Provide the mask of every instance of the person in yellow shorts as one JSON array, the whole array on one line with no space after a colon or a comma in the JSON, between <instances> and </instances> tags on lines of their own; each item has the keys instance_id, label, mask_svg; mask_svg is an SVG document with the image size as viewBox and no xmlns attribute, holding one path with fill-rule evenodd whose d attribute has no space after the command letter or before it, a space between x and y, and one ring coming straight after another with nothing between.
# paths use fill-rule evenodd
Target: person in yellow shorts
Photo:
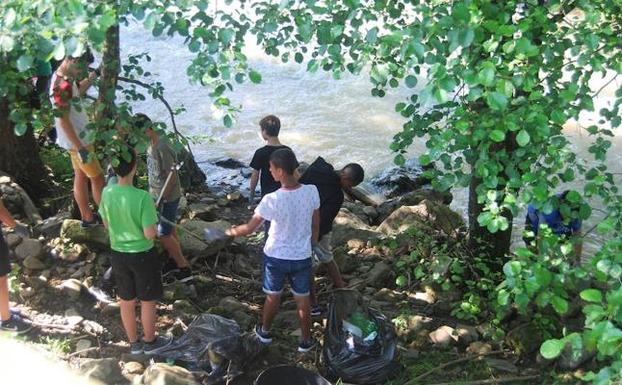
<instances>
[{"instance_id":1,"label":"person in yellow shorts","mask_svg":"<svg viewBox=\"0 0 622 385\"><path fill-rule=\"evenodd\" d=\"M102 192L105 182L102 169L92 146L87 130L88 119L83 102L83 97L95 78L95 72L91 72L85 77L87 70L87 65L92 55L88 52L80 57L66 57L51 78L50 95L50 100L59 113L55 117L55 123L57 131L57 144L69 152L74 172L74 196L80 212L82 221L81 228L86 228L102 223L97 214L95 214L89 205L89 183L90 183L94 201L98 206L100 201Z\"/></svg>"}]
</instances>

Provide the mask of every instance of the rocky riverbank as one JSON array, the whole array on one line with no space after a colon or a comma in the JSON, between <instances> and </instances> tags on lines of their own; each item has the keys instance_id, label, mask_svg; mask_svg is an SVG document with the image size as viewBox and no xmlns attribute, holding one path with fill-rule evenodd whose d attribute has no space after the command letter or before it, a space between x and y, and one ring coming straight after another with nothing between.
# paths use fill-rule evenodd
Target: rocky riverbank
<instances>
[{"instance_id":1,"label":"rocky riverbank","mask_svg":"<svg viewBox=\"0 0 622 385\"><path fill-rule=\"evenodd\" d=\"M98 286L108 263L108 238L103 226L83 231L64 211L42 221L22 211L21 218L33 225L35 238L23 239L11 233L6 235L15 262L12 280L14 307L38 327L25 337L29 342L55 348L55 354L83 375L107 384L195 384L202 379L183 368L154 362L147 357L129 355L116 304L101 304L89 292L89 287ZM464 223L460 215L447 208L452 195L437 193L425 185L374 206L347 201L335 221L333 243L336 260L349 287L358 289L370 304L394 320L400 340L401 354L404 360L415 359L422 351L430 349L491 350L490 344L477 341L485 331L456 321L448 315L453 298L422 282L399 288L396 284L400 257L411 250L416 238L409 235L413 228L443 243L456 244L464 234ZM232 242L201 242L192 235L211 227L223 228L246 221L251 214L242 195L233 190L205 191L187 193L179 207L182 215L180 237L183 251L190 258L196 277L193 285L176 284L166 287L164 297L158 308L160 330L179 337L197 315L205 313L218 314L236 321L242 330L250 331L258 318L263 300L261 289L261 249L264 242L260 233ZM322 373L321 346L307 356L296 353L295 348L299 333L293 299L286 296L275 323L276 341L243 369L245 373L234 380L232 384L250 384L261 370L279 364L294 363ZM17 187L5 179L1 186L12 208L19 210ZM325 276L317 277L320 302L326 305L333 287ZM314 318L313 333L322 342L325 318Z\"/></svg>"}]
</instances>

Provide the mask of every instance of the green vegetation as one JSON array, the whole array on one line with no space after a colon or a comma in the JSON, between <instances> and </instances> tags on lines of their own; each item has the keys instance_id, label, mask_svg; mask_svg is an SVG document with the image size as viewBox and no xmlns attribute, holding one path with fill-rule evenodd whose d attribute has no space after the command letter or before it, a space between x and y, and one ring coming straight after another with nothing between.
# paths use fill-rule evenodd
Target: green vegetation
<instances>
[{"instance_id":1,"label":"green vegetation","mask_svg":"<svg viewBox=\"0 0 622 385\"><path fill-rule=\"evenodd\" d=\"M144 151L146 138L128 124L132 100L145 99L134 86L121 86L125 100L115 100L117 68L127 79L145 79L152 98L162 97L162 86L140 67L140 60L150 60L148 54L121 62L118 50L118 25L134 17L155 35L181 36L194 59L186 71L191 80L210 88L213 105L224 110L223 123L231 128L238 110L226 95L237 83L261 83L262 75L250 66L242 51L245 36L253 35L268 55L303 65L309 72L330 71L336 80L348 73L370 77L372 96L382 97L399 87L412 88L412 94L394 107L406 119L402 132L395 136L391 146L398 164L403 163L405 150L417 139L425 140L427 151L420 156L421 163L438 166L427 172L440 191L463 185L470 188L468 249L479 258L464 258L464 246L435 245L427 256L419 246L398 261L400 287L428 277L450 290L462 287L464 295L453 315L473 321L484 315L502 331L506 316L514 311L543 330L548 339L539 349L544 358L556 358L567 345L577 357L583 351L594 352L601 368L585 373L583 379L600 385L622 381L622 267L622 200L616 179L605 163L612 133L621 123L622 90L617 89L612 105L601 110L598 124L587 127L591 158L585 163L576 158L562 127L585 111L594 111L594 100L603 89L593 90L588 82L596 75L615 79L622 71L622 4L616 0L493 1L489 0L431 1L269 1L240 2L238 12L212 11L209 1L138 1L6 1L0 11L0 100L12 112L0 118L12 125L12 131L1 135L29 135L29 127L39 128L47 107L35 112L24 99L38 62L82 53L88 44L105 55L99 100L92 106L96 119L93 135L104 147L103 155L113 161L127 154L126 140ZM592 210L583 199L601 199L608 213L597 229L610 239L587 265L577 265L572 257L572 244L546 233L537 250L520 249L510 255L509 242L514 216L529 203L546 212L558 208L572 218L589 218ZM583 188L569 193L569 201L581 207L573 211L553 196L568 182L583 181ZM66 162L48 153L46 163L66 177ZM33 148L1 148L0 153L19 158ZM565 328L565 316L581 317L580 327ZM437 274L441 266L450 273L445 277Z\"/></svg>"}]
</instances>

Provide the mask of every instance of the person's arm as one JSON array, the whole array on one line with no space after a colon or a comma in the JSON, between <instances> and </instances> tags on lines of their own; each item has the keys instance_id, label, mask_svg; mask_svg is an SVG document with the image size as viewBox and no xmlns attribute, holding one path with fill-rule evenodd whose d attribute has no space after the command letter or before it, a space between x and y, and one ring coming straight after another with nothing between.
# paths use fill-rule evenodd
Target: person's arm
<instances>
[{"instance_id":1,"label":"person's arm","mask_svg":"<svg viewBox=\"0 0 622 385\"><path fill-rule=\"evenodd\" d=\"M157 228L155 223L154 225L153 225L143 228L143 233L145 237L146 238L150 240L155 240L157 237Z\"/></svg>"},{"instance_id":2,"label":"person's arm","mask_svg":"<svg viewBox=\"0 0 622 385\"><path fill-rule=\"evenodd\" d=\"M250 179L250 189L249 204L253 204L255 193L256 187L258 183L260 174L259 175L259 170L253 169Z\"/></svg>"},{"instance_id":3,"label":"person's arm","mask_svg":"<svg viewBox=\"0 0 622 385\"><path fill-rule=\"evenodd\" d=\"M87 91L90 87L97 76L96 72L94 71L90 71L88 77L87 77L83 79L78 82L78 88L81 98L85 95Z\"/></svg>"},{"instance_id":4,"label":"person's arm","mask_svg":"<svg viewBox=\"0 0 622 385\"><path fill-rule=\"evenodd\" d=\"M17 223L12 216L1 200L0 201L0 221L4 224L11 228L17 227Z\"/></svg>"},{"instance_id":5,"label":"person's arm","mask_svg":"<svg viewBox=\"0 0 622 385\"><path fill-rule=\"evenodd\" d=\"M177 171L177 170L172 168L167 172L171 174L170 179L167 185L165 186L164 187L163 198L168 201L174 188L178 178Z\"/></svg>"},{"instance_id":6,"label":"person's arm","mask_svg":"<svg viewBox=\"0 0 622 385\"><path fill-rule=\"evenodd\" d=\"M244 224L237 226L233 226L225 232L226 235L234 237L245 236L252 233L257 230L264 220L259 214L254 214L248 222Z\"/></svg>"},{"instance_id":7,"label":"person's arm","mask_svg":"<svg viewBox=\"0 0 622 385\"><path fill-rule=\"evenodd\" d=\"M320 216L320 214L319 209L315 209L313 213L312 220L312 244L317 244L319 241Z\"/></svg>"}]
</instances>

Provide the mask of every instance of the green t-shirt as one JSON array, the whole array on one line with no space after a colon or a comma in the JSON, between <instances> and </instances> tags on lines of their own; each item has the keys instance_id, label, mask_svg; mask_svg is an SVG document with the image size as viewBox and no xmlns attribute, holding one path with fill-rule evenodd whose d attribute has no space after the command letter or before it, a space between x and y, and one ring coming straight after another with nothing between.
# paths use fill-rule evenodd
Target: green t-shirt
<instances>
[{"instance_id":1,"label":"green t-shirt","mask_svg":"<svg viewBox=\"0 0 622 385\"><path fill-rule=\"evenodd\" d=\"M119 252L136 253L150 250L155 243L144 236L143 229L151 226L157 223L157 215L154 202L148 192L132 186L115 184L106 187L103 191L99 209L100 216L107 224L112 249Z\"/></svg>"}]
</instances>

